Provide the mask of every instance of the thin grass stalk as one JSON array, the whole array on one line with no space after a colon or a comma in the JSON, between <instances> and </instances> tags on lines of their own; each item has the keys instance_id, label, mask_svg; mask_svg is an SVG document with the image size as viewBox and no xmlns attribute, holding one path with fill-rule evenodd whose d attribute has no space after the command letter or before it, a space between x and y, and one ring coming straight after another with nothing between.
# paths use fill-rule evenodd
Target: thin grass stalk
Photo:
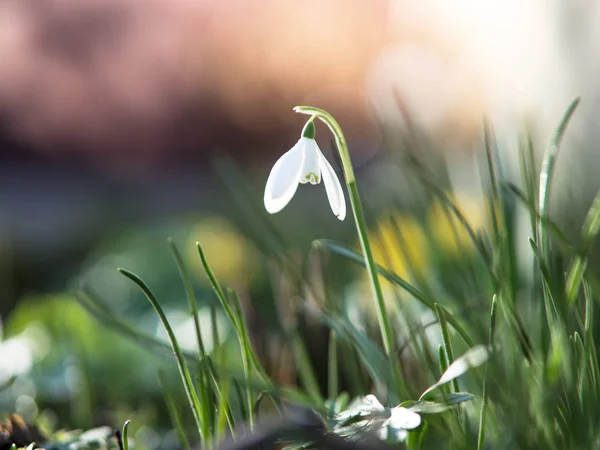
<instances>
[{"instance_id":1,"label":"thin grass stalk","mask_svg":"<svg viewBox=\"0 0 600 450\"><path fill-rule=\"evenodd\" d=\"M426 296L423 292L397 275L391 272L379 265L376 265L376 270L378 274L394 284L399 286L405 290L426 307L435 313L435 301ZM334 241L324 239L320 239L313 242L313 247L319 249L326 249L331 252L364 266L366 265L364 258L357 253ZM468 347L474 346L472 339L453 316L449 316L447 320Z\"/></svg>"},{"instance_id":2,"label":"thin grass stalk","mask_svg":"<svg viewBox=\"0 0 600 450\"><path fill-rule=\"evenodd\" d=\"M173 397L169 391L163 371L159 371L159 379L168 413L173 427L174 427L179 443L184 450L189 450L190 446L184 429L182 423L178 408ZM125 444L125 433L123 433L124 439L124 450L127 448Z\"/></svg>"},{"instance_id":3,"label":"thin grass stalk","mask_svg":"<svg viewBox=\"0 0 600 450\"><path fill-rule=\"evenodd\" d=\"M199 396L203 411L207 411L211 416L215 416L210 400L208 393L210 392L209 379L211 375L207 372L211 369L206 363L206 352L201 332L199 321L199 316L195 293L188 273L180 253L173 239L168 237L168 243L176 263L185 291L190 314L193 318L195 331L199 352L200 358L198 370L199 374L198 379L199 386L198 387ZM214 429L214 417L211 417L209 421Z\"/></svg>"},{"instance_id":4,"label":"thin grass stalk","mask_svg":"<svg viewBox=\"0 0 600 450\"><path fill-rule=\"evenodd\" d=\"M321 394L317 377L311 362L310 358L303 341L298 331L295 328L288 331L288 335L297 367L299 377L310 398L317 404L324 404L324 399Z\"/></svg>"},{"instance_id":5,"label":"thin grass stalk","mask_svg":"<svg viewBox=\"0 0 600 450\"><path fill-rule=\"evenodd\" d=\"M127 420L124 424L122 430L122 436L123 450L129 450L129 444L128 431L131 420Z\"/></svg>"},{"instance_id":6,"label":"thin grass stalk","mask_svg":"<svg viewBox=\"0 0 600 450\"><path fill-rule=\"evenodd\" d=\"M485 441L485 424L487 412L488 400L488 395L487 380L489 360L485 362L482 389L482 401L479 418L478 439L477 450L483 450ZM493 296L490 314L490 320L488 345L493 353L494 340L496 323L496 309L497 295Z\"/></svg>"},{"instance_id":7,"label":"thin grass stalk","mask_svg":"<svg viewBox=\"0 0 600 450\"><path fill-rule=\"evenodd\" d=\"M251 431L254 426L254 396L250 381L252 366L251 358L249 354L251 351L246 344L246 342L242 335L246 331L243 321L243 314L237 293L229 296L234 299L233 303L237 314L238 330L238 335L244 376L246 396L246 403L249 415L249 424ZM233 291L227 290L229 294Z\"/></svg>"},{"instance_id":8,"label":"thin grass stalk","mask_svg":"<svg viewBox=\"0 0 600 450\"><path fill-rule=\"evenodd\" d=\"M442 375L448 368L449 364L447 358L447 354L444 348L444 345L440 344L438 347L438 351L437 353L440 372ZM450 389L448 384L443 384L441 388L445 395L450 394Z\"/></svg>"},{"instance_id":9,"label":"thin grass stalk","mask_svg":"<svg viewBox=\"0 0 600 450\"><path fill-rule=\"evenodd\" d=\"M554 221L549 217L542 217L537 210L536 204L535 200L530 200L527 194L526 194L513 184L509 182L503 185L505 189L506 189L518 199L531 213L533 221L539 220L546 228L546 229L558 245L561 250L565 252L572 252L577 251L575 247L569 240Z\"/></svg>"},{"instance_id":10,"label":"thin grass stalk","mask_svg":"<svg viewBox=\"0 0 600 450\"><path fill-rule=\"evenodd\" d=\"M498 208L501 208L501 202L500 191L498 183L498 178L496 172L494 155L492 149L492 132L489 124L485 119L483 124L484 144L490 180L492 194L490 202L492 217L492 223L494 235L497 241L500 233L501 224L505 220L500 216L501 212Z\"/></svg>"},{"instance_id":11,"label":"thin grass stalk","mask_svg":"<svg viewBox=\"0 0 600 450\"><path fill-rule=\"evenodd\" d=\"M250 340L250 335L239 297L239 296L235 290L228 288L227 290L228 296L232 299L239 329L241 332L242 341L240 342L249 361L249 370L253 367L256 373L264 384L272 387L273 383L266 372L252 348Z\"/></svg>"},{"instance_id":12,"label":"thin grass stalk","mask_svg":"<svg viewBox=\"0 0 600 450\"><path fill-rule=\"evenodd\" d=\"M572 307L578 295L587 265L587 258L593 246L600 231L600 193L598 193L595 198L591 207L588 212L584 221L583 230L583 248L580 254L575 256L567 272L566 293L568 306Z\"/></svg>"},{"instance_id":13,"label":"thin grass stalk","mask_svg":"<svg viewBox=\"0 0 600 450\"><path fill-rule=\"evenodd\" d=\"M436 312L440 326L442 334L443 342L443 346L445 353L446 357L446 361L448 366L454 362L454 355L448 327L447 316L446 311L438 304L436 304ZM458 380L454 379L452 382L452 387L454 392L459 392Z\"/></svg>"},{"instance_id":14,"label":"thin grass stalk","mask_svg":"<svg viewBox=\"0 0 600 450\"><path fill-rule=\"evenodd\" d=\"M549 207L551 184L554 172L556 161L567 126L581 99L577 97L569 106L563 116L546 150L542 164L539 180L539 190L538 199L539 203L538 207L540 216L545 219L549 214ZM549 253L549 242L547 238L545 230L540 221L538 221L538 233L537 240L543 259L548 263Z\"/></svg>"},{"instance_id":15,"label":"thin grass stalk","mask_svg":"<svg viewBox=\"0 0 600 450\"><path fill-rule=\"evenodd\" d=\"M173 239L174 238L168 238L168 243L173 254L185 291L190 313L193 317L196 336L201 359L203 359L206 355L204 344L202 338L199 321L197 304L194 290L187 271L180 253Z\"/></svg>"},{"instance_id":16,"label":"thin grass stalk","mask_svg":"<svg viewBox=\"0 0 600 450\"><path fill-rule=\"evenodd\" d=\"M338 396L339 390L338 384L339 374L337 352L337 343L336 332L332 329L329 334L328 355L328 399L334 399Z\"/></svg>"},{"instance_id":17,"label":"thin grass stalk","mask_svg":"<svg viewBox=\"0 0 600 450\"><path fill-rule=\"evenodd\" d=\"M152 292L144 282L135 274L119 267L118 271L131 280L139 287L155 310L162 324L166 331L174 353L176 358L178 368L181 376L188 401L193 414L203 447L208 444L209 432L209 423L203 411L184 357L175 335L160 305Z\"/></svg>"},{"instance_id":18,"label":"thin grass stalk","mask_svg":"<svg viewBox=\"0 0 600 450\"><path fill-rule=\"evenodd\" d=\"M221 388L218 397L218 413L216 423L214 429L214 442L220 442L224 437L227 424L230 423L229 406L228 401L229 387L230 385L228 381L221 381ZM235 431L233 426L230 426L230 432L233 437L235 437Z\"/></svg>"},{"instance_id":19,"label":"thin grass stalk","mask_svg":"<svg viewBox=\"0 0 600 450\"><path fill-rule=\"evenodd\" d=\"M242 353L244 373L246 385L246 393L245 400L248 416L250 428L253 429L254 425L254 421L252 407L252 394L250 390L250 361L252 361L252 351L249 339L241 311L237 314L230 304L223 290L214 273L210 267L200 243L196 243L198 252L205 271L221 305L232 325L237 336L240 346L240 350Z\"/></svg>"}]
</instances>

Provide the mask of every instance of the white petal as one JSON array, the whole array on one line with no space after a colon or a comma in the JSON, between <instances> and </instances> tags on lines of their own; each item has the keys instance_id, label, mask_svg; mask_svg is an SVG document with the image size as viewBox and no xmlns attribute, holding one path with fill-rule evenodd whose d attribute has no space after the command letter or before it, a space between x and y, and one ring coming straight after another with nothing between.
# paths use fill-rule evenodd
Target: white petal
<instances>
[{"instance_id":1,"label":"white petal","mask_svg":"<svg viewBox=\"0 0 600 450\"><path fill-rule=\"evenodd\" d=\"M431 386L421 395L420 399L433 390L440 386L449 382L465 373L470 369L481 365L485 363L489 356L489 351L487 346L483 345L478 345L469 349L460 357L454 360L435 384Z\"/></svg>"},{"instance_id":2,"label":"white petal","mask_svg":"<svg viewBox=\"0 0 600 450\"><path fill-rule=\"evenodd\" d=\"M438 384L444 384L460 376L466 372L471 368L479 366L487 361L489 353L486 345L478 345L468 350L460 357L453 361L444 373L438 382Z\"/></svg>"},{"instance_id":3,"label":"white petal","mask_svg":"<svg viewBox=\"0 0 600 450\"><path fill-rule=\"evenodd\" d=\"M339 179L331 166L317 146L317 150L319 158L319 162L322 176L330 205L335 216L340 220L344 220L346 215L346 205L343 191Z\"/></svg>"},{"instance_id":4,"label":"white petal","mask_svg":"<svg viewBox=\"0 0 600 450\"><path fill-rule=\"evenodd\" d=\"M320 151L316 142L315 139L301 138L305 140L304 155L305 155L300 182L304 184L310 182L312 185L319 184L321 180L321 170L319 156Z\"/></svg>"},{"instance_id":5,"label":"white petal","mask_svg":"<svg viewBox=\"0 0 600 450\"><path fill-rule=\"evenodd\" d=\"M405 441L408 436L408 432L404 429L396 429L388 425L386 421L379 429L376 433L380 440L386 441L389 439L396 442L401 442ZM390 437L390 430L392 434Z\"/></svg>"},{"instance_id":6,"label":"white petal","mask_svg":"<svg viewBox=\"0 0 600 450\"><path fill-rule=\"evenodd\" d=\"M395 429L413 429L418 427L421 423L421 416L418 414L413 412L406 408L400 406L391 409L391 415L387 422Z\"/></svg>"},{"instance_id":7,"label":"white petal","mask_svg":"<svg viewBox=\"0 0 600 450\"><path fill-rule=\"evenodd\" d=\"M375 413L384 411L385 408L374 395L370 394L362 398L358 397L349 404L347 409L337 414L335 419L342 422L357 416L367 416Z\"/></svg>"},{"instance_id":8,"label":"white petal","mask_svg":"<svg viewBox=\"0 0 600 450\"><path fill-rule=\"evenodd\" d=\"M272 168L266 184L264 196L264 202L266 210L272 214L279 212L287 205L294 195L297 189L303 166L304 160L304 148L306 144L305 138L301 138L294 146L291 150L282 155Z\"/></svg>"},{"instance_id":9,"label":"white petal","mask_svg":"<svg viewBox=\"0 0 600 450\"><path fill-rule=\"evenodd\" d=\"M360 400L360 404L364 410L371 412L378 411L384 411L385 408L374 395L368 394Z\"/></svg>"}]
</instances>

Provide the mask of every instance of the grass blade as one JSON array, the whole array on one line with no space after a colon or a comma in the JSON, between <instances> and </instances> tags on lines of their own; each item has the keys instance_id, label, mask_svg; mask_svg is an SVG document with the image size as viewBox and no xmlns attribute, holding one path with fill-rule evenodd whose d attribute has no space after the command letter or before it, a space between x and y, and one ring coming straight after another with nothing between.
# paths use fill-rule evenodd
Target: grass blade
<instances>
[{"instance_id":1,"label":"grass blade","mask_svg":"<svg viewBox=\"0 0 600 450\"><path fill-rule=\"evenodd\" d=\"M487 383L488 361L486 361L484 369L482 392L482 402L480 412L479 420L478 439L477 450L484 450L485 434L485 424L488 401ZM492 300L490 315L489 340L488 341L489 348L493 349L494 340L496 324L496 306L497 298L495 294Z\"/></svg>"},{"instance_id":2,"label":"grass blade","mask_svg":"<svg viewBox=\"0 0 600 450\"><path fill-rule=\"evenodd\" d=\"M454 356L452 348L448 326L447 317L447 313L440 305L436 303L435 306L436 312L442 333L443 341L443 348L445 353L446 361L447 365L451 365L454 361ZM459 392L458 382L455 378L452 382L454 392Z\"/></svg>"},{"instance_id":3,"label":"grass blade","mask_svg":"<svg viewBox=\"0 0 600 450\"><path fill-rule=\"evenodd\" d=\"M159 379L167 409L173 427L174 427L179 443L184 450L189 450L190 446L188 441L186 435L176 403L169 391L167 385L164 374L159 371ZM124 443L124 450L126 450L128 446ZM125 429L123 435L126 442L125 433Z\"/></svg>"},{"instance_id":4,"label":"grass blade","mask_svg":"<svg viewBox=\"0 0 600 450\"><path fill-rule=\"evenodd\" d=\"M539 186L538 203L539 215L543 218L549 217L549 204L552 180L556 163L562 140L566 131L567 126L581 99L577 97L569 106L563 116L546 150L543 160L539 180ZM537 240L542 257L547 261L549 250L549 243L546 236L545 227L539 220Z\"/></svg>"},{"instance_id":5,"label":"grass blade","mask_svg":"<svg viewBox=\"0 0 600 450\"><path fill-rule=\"evenodd\" d=\"M376 265L377 273L389 281L405 290L424 305L435 313L435 302L429 298L418 289L407 282L397 275L391 272L379 265ZM357 253L334 241L323 239L313 241L313 247L317 249L324 249L347 259L361 265L365 266L364 258ZM453 316L449 316L447 319L449 323L459 335L464 342L470 347L474 345L473 342L467 333Z\"/></svg>"},{"instance_id":6,"label":"grass blade","mask_svg":"<svg viewBox=\"0 0 600 450\"><path fill-rule=\"evenodd\" d=\"M203 342L199 323L198 312L194 290L190 280L189 275L186 269L181 256L172 238L168 238L168 243L173 254L185 291L190 313L194 320L194 324L201 360L206 356L205 348Z\"/></svg>"},{"instance_id":7,"label":"grass blade","mask_svg":"<svg viewBox=\"0 0 600 450\"><path fill-rule=\"evenodd\" d=\"M328 353L328 399L335 399L338 395L339 391L338 384L338 380L339 374L337 356L337 339L335 330L330 330L329 338Z\"/></svg>"},{"instance_id":8,"label":"grass blade","mask_svg":"<svg viewBox=\"0 0 600 450\"><path fill-rule=\"evenodd\" d=\"M600 231L600 192L596 196L592 205L586 216L583 227L583 248L581 254L575 256L567 272L566 294L569 307L573 305L579 292L587 264L587 259L590 252Z\"/></svg>"},{"instance_id":9,"label":"grass blade","mask_svg":"<svg viewBox=\"0 0 600 450\"><path fill-rule=\"evenodd\" d=\"M124 424L122 430L122 436L123 450L128 450L129 448L128 431L129 425L131 421L127 420Z\"/></svg>"},{"instance_id":10,"label":"grass blade","mask_svg":"<svg viewBox=\"0 0 600 450\"><path fill-rule=\"evenodd\" d=\"M119 268L118 271L131 280L137 285L144 294L155 310L167 334L176 358L177 364L182 380L188 401L193 414L200 437L203 443L209 438L208 420L204 417L198 396L195 390L189 370L179 344L162 308L149 288L137 275L125 269Z\"/></svg>"}]
</instances>

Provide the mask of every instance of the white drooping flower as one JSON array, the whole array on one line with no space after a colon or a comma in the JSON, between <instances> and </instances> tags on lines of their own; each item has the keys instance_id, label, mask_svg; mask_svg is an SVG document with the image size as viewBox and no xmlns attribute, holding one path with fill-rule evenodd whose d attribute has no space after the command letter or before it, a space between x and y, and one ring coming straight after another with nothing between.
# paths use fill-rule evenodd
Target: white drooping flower
<instances>
[{"instance_id":1,"label":"white drooping flower","mask_svg":"<svg viewBox=\"0 0 600 450\"><path fill-rule=\"evenodd\" d=\"M272 214L279 212L287 205L294 195L299 184L309 183L313 185L319 184L323 180L328 199L333 213L339 220L344 220L346 213L346 205L342 187L333 169L320 150L314 138L315 134L315 128L311 119L305 126L301 137L295 145L278 160L272 168L266 184L264 199L265 209Z\"/></svg>"},{"instance_id":2,"label":"white drooping flower","mask_svg":"<svg viewBox=\"0 0 600 450\"><path fill-rule=\"evenodd\" d=\"M422 422L421 416L415 412L407 408L401 406L397 406L393 408L387 408L382 405L374 395L368 395L364 397L355 399L348 407L347 409L335 416L336 425L333 431L344 437L350 438L354 436L360 436L360 433L369 432L373 433L382 440L401 442L405 440L408 436L409 431L419 427Z\"/></svg>"}]
</instances>

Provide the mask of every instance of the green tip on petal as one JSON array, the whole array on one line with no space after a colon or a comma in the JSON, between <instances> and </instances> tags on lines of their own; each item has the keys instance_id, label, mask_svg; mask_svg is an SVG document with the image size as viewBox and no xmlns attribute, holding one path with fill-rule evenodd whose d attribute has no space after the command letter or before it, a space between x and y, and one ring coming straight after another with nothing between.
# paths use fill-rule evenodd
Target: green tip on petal
<instances>
[{"instance_id":1,"label":"green tip on petal","mask_svg":"<svg viewBox=\"0 0 600 450\"><path fill-rule=\"evenodd\" d=\"M312 117L305 125L302 131L302 137L313 139L315 138L316 131L314 123L312 119Z\"/></svg>"}]
</instances>

